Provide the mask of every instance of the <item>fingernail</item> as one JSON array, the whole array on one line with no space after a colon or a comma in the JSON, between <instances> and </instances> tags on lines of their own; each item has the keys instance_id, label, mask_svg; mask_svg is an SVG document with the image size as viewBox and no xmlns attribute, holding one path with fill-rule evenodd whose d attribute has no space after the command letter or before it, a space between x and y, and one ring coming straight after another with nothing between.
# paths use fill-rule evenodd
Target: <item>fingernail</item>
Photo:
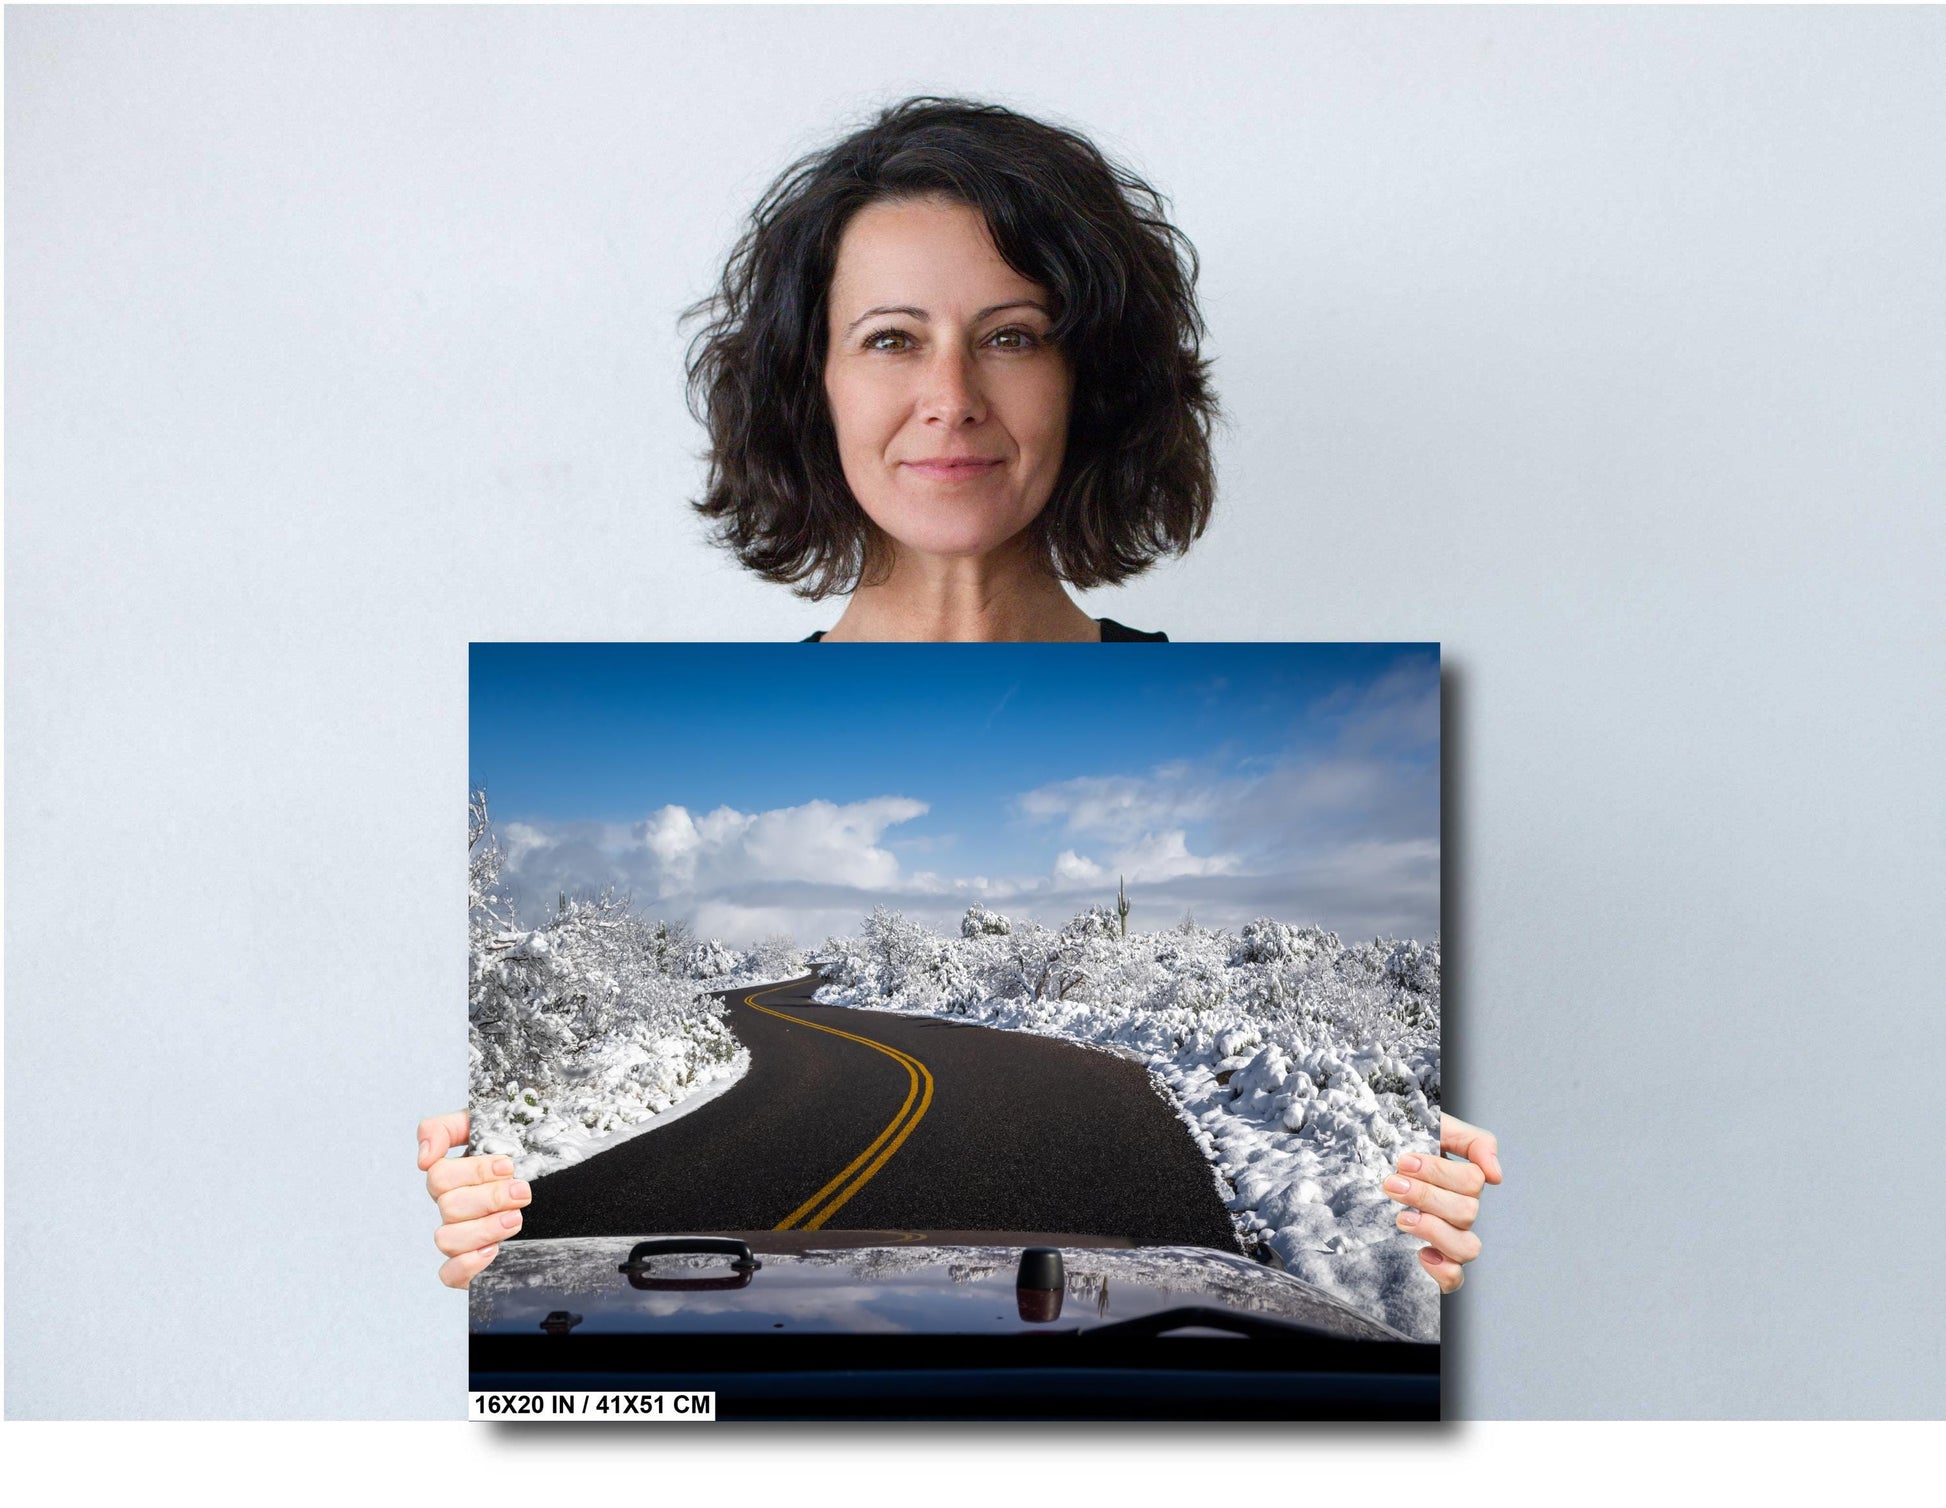
<instances>
[{"instance_id":1,"label":"fingernail","mask_svg":"<svg viewBox=\"0 0 1946 1508\"><path fill-rule=\"evenodd\" d=\"M499 1177L508 1177L512 1175L514 1170L509 1158L496 1158L491 1168L492 1175Z\"/></svg>"},{"instance_id":2,"label":"fingernail","mask_svg":"<svg viewBox=\"0 0 1946 1508\"><path fill-rule=\"evenodd\" d=\"M1437 1265L1441 1260L1441 1255L1436 1248L1428 1246L1421 1249L1420 1256L1428 1265Z\"/></svg>"},{"instance_id":3,"label":"fingernail","mask_svg":"<svg viewBox=\"0 0 1946 1508\"><path fill-rule=\"evenodd\" d=\"M1411 1181L1401 1177L1391 1177L1385 1180L1383 1187L1390 1193L1401 1195L1409 1193L1411 1189Z\"/></svg>"},{"instance_id":4,"label":"fingernail","mask_svg":"<svg viewBox=\"0 0 1946 1508\"><path fill-rule=\"evenodd\" d=\"M422 1140L419 1145L419 1155L421 1160L427 1159L431 1151L431 1145L429 1140Z\"/></svg>"},{"instance_id":5,"label":"fingernail","mask_svg":"<svg viewBox=\"0 0 1946 1508\"><path fill-rule=\"evenodd\" d=\"M500 1221L503 1227L510 1230L518 1228L521 1224L523 1217L518 1211L508 1211L501 1214Z\"/></svg>"},{"instance_id":6,"label":"fingernail","mask_svg":"<svg viewBox=\"0 0 1946 1508\"><path fill-rule=\"evenodd\" d=\"M511 1198L517 1202L526 1202L530 1197L530 1187L526 1182L517 1180L510 1185L509 1192Z\"/></svg>"},{"instance_id":7,"label":"fingernail","mask_svg":"<svg viewBox=\"0 0 1946 1508\"><path fill-rule=\"evenodd\" d=\"M1409 1154L1399 1158L1398 1165L1400 1171L1409 1173L1419 1171L1421 1167L1421 1160L1417 1155Z\"/></svg>"},{"instance_id":8,"label":"fingernail","mask_svg":"<svg viewBox=\"0 0 1946 1508\"><path fill-rule=\"evenodd\" d=\"M1407 1209L1398 1216L1398 1223L1404 1226L1415 1226L1421 1218L1419 1210Z\"/></svg>"},{"instance_id":9,"label":"fingernail","mask_svg":"<svg viewBox=\"0 0 1946 1508\"><path fill-rule=\"evenodd\" d=\"M498 1242L478 1249L476 1255L483 1261L491 1258L497 1253Z\"/></svg>"}]
</instances>

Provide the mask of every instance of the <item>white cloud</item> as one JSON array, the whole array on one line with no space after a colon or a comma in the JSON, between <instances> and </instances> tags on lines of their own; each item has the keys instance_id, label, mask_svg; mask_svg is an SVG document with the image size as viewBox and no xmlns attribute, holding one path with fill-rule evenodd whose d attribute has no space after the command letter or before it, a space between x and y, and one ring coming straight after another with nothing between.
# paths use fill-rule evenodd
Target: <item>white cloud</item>
<instances>
[{"instance_id":1,"label":"white cloud","mask_svg":"<svg viewBox=\"0 0 1946 1508\"><path fill-rule=\"evenodd\" d=\"M722 840L708 843L699 881L709 888L747 878L816 880L868 889L892 887L900 882L898 857L878 844L886 827L919 817L930 809L926 803L902 797L880 797L841 806L821 800L794 807L775 809L747 818L731 813L737 824L724 823Z\"/></svg>"},{"instance_id":2,"label":"white cloud","mask_svg":"<svg viewBox=\"0 0 1946 1508\"><path fill-rule=\"evenodd\" d=\"M679 805L664 806L636 824L565 823L553 826L509 821L500 830L508 887L530 920L561 891L578 894L613 888L646 903L682 898L690 902L749 882L808 882L850 890L893 890L905 883L897 857L879 842L886 829L926 814L928 804L902 796L884 796L845 805L820 800L748 814L724 805L698 817Z\"/></svg>"},{"instance_id":3,"label":"white cloud","mask_svg":"<svg viewBox=\"0 0 1946 1508\"><path fill-rule=\"evenodd\" d=\"M714 890L748 880L808 880L870 889L896 886L901 879L898 858L878 843L886 828L924 815L927 803L890 795L842 805L823 800L747 814L723 805L696 819L683 806L664 806L633 830L647 858L657 894Z\"/></svg>"},{"instance_id":4,"label":"white cloud","mask_svg":"<svg viewBox=\"0 0 1946 1508\"><path fill-rule=\"evenodd\" d=\"M1017 799L1016 808L1023 816L1042 821L1061 821L1065 833L1131 843L1148 833L1205 819L1212 811L1212 791L1189 784L1192 773L1186 764L1179 762L1158 768L1151 777L1115 776L1086 776L1049 784L1028 792Z\"/></svg>"},{"instance_id":5,"label":"white cloud","mask_svg":"<svg viewBox=\"0 0 1946 1508\"><path fill-rule=\"evenodd\" d=\"M535 850L546 848L551 841L547 834L532 825L516 822L510 822L500 827L497 835L506 863L510 866L518 866L524 857Z\"/></svg>"},{"instance_id":6,"label":"white cloud","mask_svg":"<svg viewBox=\"0 0 1946 1508\"><path fill-rule=\"evenodd\" d=\"M1116 850L1105 864L1066 848L1055 859L1051 877L1053 888L1060 890L1100 886L1112 879L1138 883L1153 883L1190 877L1239 873L1243 863L1237 854L1196 855L1189 852L1185 830L1171 829L1158 833L1145 833L1134 842ZM1015 894L1031 893L1043 887L1031 881L1014 885Z\"/></svg>"},{"instance_id":7,"label":"white cloud","mask_svg":"<svg viewBox=\"0 0 1946 1508\"><path fill-rule=\"evenodd\" d=\"M1112 868L1131 882L1151 883L1188 877L1234 874L1241 870L1241 858L1236 854L1193 855L1187 850L1185 831L1174 829L1156 834L1145 834L1139 841L1117 853Z\"/></svg>"},{"instance_id":8,"label":"white cloud","mask_svg":"<svg viewBox=\"0 0 1946 1508\"><path fill-rule=\"evenodd\" d=\"M1092 882L1101 879L1105 873L1102 866L1070 849L1062 851L1056 860L1053 871L1053 880L1057 886Z\"/></svg>"}]
</instances>

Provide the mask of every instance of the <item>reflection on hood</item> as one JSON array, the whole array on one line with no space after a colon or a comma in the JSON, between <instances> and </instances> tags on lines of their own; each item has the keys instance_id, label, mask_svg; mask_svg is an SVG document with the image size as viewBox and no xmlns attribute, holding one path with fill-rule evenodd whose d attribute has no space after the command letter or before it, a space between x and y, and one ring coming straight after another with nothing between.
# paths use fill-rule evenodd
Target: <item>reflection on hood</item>
<instances>
[{"instance_id":1,"label":"reflection on hood","mask_svg":"<svg viewBox=\"0 0 1946 1508\"><path fill-rule=\"evenodd\" d=\"M762 1266L737 1286L700 1291L678 1289L676 1283L730 1272L721 1256L659 1255L652 1260L653 1277L671 1284L667 1291L638 1287L619 1271L634 1243L626 1237L512 1241L471 1285L471 1323L474 1334L538 1333L548 1313L570 1308L583 1314L575 1334L677 1332L998 1333L1081 1329L1191 1305L1254 1314L1352 1339L1406 1339L1298 1279L1238 1255L1200 1247L1064 1248L1065 1298L1058 1323L1025 1322L1014 1297L1021 1247L969 1245L880 1245L769 1251L753 1236Z\"/></svg>"}]
</instances>

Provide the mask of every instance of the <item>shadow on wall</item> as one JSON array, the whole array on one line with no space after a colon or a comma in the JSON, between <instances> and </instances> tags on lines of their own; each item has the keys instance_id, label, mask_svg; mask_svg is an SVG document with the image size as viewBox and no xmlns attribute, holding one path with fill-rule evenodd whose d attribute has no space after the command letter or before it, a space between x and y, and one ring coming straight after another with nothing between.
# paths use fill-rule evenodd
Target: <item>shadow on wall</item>
<instances>
[{"instance_id":1,"label":"shadow on wall","mask_svg":"<svg viewBox=\"0 0 1946 1508\"><path fill-rule=\"evenodd\" d=\"M1442 959L1441 1072L1448 1088L1442 1099L1455 1104L1462 1119L1475 1119L1468 1071L1466 1003L1470 897L1463 880L1470 828L1465 797L1470 751L1466 734L1468 671L1456 664L1442 645L1440 664L1440 884ZM1466 1355L1468 1315L1460 1293L1441 1300L1440 1327L1442 1357ZM1442 1414L1449 1419L1469 1418L1468 1382L1463 1367L1442 1367Z\"/></svg>"}]
</instances>

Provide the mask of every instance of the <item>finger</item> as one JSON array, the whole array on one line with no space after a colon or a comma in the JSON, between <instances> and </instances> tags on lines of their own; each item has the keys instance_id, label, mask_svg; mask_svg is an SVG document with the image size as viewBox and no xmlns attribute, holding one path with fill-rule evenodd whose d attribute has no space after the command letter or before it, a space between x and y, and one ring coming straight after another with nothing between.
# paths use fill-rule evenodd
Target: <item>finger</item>
<instances>
[{"instance_id":1,"label":"finger","mask_svg":"<svg viewBox=\"0 0 1946 1508\"><path fill-rule=\"evenodd\" d=\"M432 1165L427 1176L427 1191L436 1199L453 1189L464 1185L481 1184L514 1176L514 1165L507 1156L481 1156L439 1160Z\"/></svg>"},{"instance_id":2,"label":"finger","mask_svg":"<svg viewBox=\"0 0 1946 1508\"><path fill-rule=\"evenodd\" d=\"M1442 1112L1441 1121L1441 1150L1454 1152L1478 1165L1488 1182L1498 1184L1503 1180L1497 1152L1497 1140L1493 1134Z\"/></svg>"},{"instance_id":3,"label":"finger","mask_svg":"<svg viewBox=\"0 0 1946 1508\"><path fill-rule=\"evenodd\" d=\"M1450 1191L1425 1180L1396 1175L1386 1178L1382 1186L1387 1195L1403 1204L1441 1218L1456 1229L1468 1230L1477 1218L1479 1203L1477 1199Z\"/></svg>"},{"instance_id":4,"label":"finger","mask_svg":"<svg viewBox=\"0 0 1946 1508\"><path fill-rule=\"evenodd\" d=\"M516 1179L497 1179L488 1183L463 1185L439 1196L437 1202L442 1218L448 1223L470 1220L512 1209L522 1208L531 1201L531 1186L524 1181Z\"/></svg>"},{"instance_id":5,"label":"finger","mask_svg":"<svg viewBox=\"0 0 1946 1508\"><path fill-rule=\"evenodd\" d=\"M430 1167L453 1147L466 1144L469 1133L469 1115L464 1110L423 1119L418 1126L419 1149L418 1166L423 1170Z\"/></svg>"},{"instance_id":6,"label":"finger","mask_svg":"<svg viewBox=\"0 0 1946 1508\"><path fill-rule=\"evenodd\" d=\"M1427 1246L1420 1249L1419 1256L1424 1267L1434 1278L1443 1294L1455 1291L1464 1282L1464 1272L1461 1266L1447 1258L1434 1247Z\"/></svg>"},{"instance_id":7,"label":"finger","mask_svg":"<svg viewBox=\"0 0 1946 1508\"><path fill-rule=\"evenodd\" d=\"M519 1211L507 1211L473 1220L444 1224L435 1232L435 1245L446 1255L451 1257L499 1243L518 1230L523 1220Z\"/></svg>"},{"instance_id":8,"label":"finger","mask_svg":"<svg viewBox=\"0 0 1946 1508\"><path fill-rule=\"evenodd\" d=\"M1395 1169L1398 1173L1419 1178L1465 1196L1477 1197L1485 1185L1485 1174L1472 1162L1438 1156L1407 1154L1398 1159Z\"/></svg>"},{"instance_id":9,"label":"finger","mask_svg":"<svg viewBox=\"0 0 1946 1508\"><path fill-rule=\"evenodd\" d=\"M1457 1229L1436 1215L1409 1208L1401 1212L1396 1221L1400 1228L1438 1248L1445 1257L1462 1264L1474 1260L1481 1250L1481 1240L1470 1232Z\"/></svg>"},{"instance_id":10,"label":"finger","mask_svg":"<svg viewBox=\"0 0 1946 1508\"><path fill-rule=\"evenodd\" d=\"M441 1266L439 1273L440 1281L451 1288L466 1289L475 1275L493 1260L500 1248L497 1243L451 1258Z\"/></svg>"}]
</instances>

